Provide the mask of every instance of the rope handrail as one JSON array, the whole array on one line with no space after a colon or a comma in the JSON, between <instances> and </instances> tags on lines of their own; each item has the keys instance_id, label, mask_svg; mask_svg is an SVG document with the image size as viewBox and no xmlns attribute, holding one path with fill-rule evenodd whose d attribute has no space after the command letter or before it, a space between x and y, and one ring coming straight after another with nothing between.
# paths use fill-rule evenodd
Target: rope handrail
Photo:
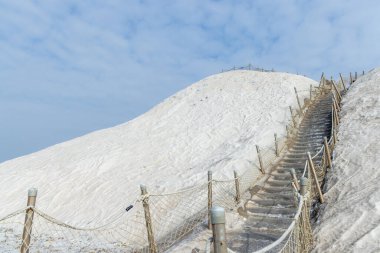
<instances>
[{"instance_id":1,"label":"rope handrail","mask_svg":"<svg viewBox=\"0 0 380 253\"><path fill-rule=\"evenodd\" d=\"M22 213L23 213L30 208L28 205L27 207L20 209L9 214L1 218L0 217L0 222L2 222L13 217Z\"/></svg>"},{"instance_id":2,"label":"rope handrail","mask_svg":"<svg viewBox=\"0 0 380 253\"><path fill-rule=\"evenodd\" d=\"M119 214L116 218L109 222L100 226L96 227L88 227L90 228L76 226L68 224L55 218L54 218L40 210L34 207L30 207L36 214L50 222L62 227L71 228L69 229L84 231L95 231L108 230L116 227L117 225L112 227L108 227L111 225L115 223L121 219L125 214L127 212L123 212ZM136 200L133 205L138 201L139 200Z\"/></svg>"},{"instance_id":3,"label":"rope handrail","mask_svg":"<svg viewBox=\"0 0 380 253\"><path fill-rule=\"evenodd\" d=\"M304 196L303 196L298 193L297 192L297 196L299 200L298 203L298 208L296 213L294 217L292 222L287 229L282 235L281 237L274 242L263 248L257 251L251 252L254 253L264 253L274 248L284 241L291 232L294 227L296 222L300 215L304 204L304 199L309 197L308 194L310 193L308 193Z\"/></svg>"}]
</instances>

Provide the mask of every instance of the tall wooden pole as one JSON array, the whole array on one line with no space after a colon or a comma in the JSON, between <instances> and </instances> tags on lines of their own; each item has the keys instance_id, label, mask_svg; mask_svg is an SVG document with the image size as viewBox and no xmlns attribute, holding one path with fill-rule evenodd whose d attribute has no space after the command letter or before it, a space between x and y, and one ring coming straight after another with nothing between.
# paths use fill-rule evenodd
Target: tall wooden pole
<instances>
[{"instance_id":1,"label":"tall wooden pole","mask_svg":"<svg viewBox=\"0 0 380 253\"><path fill-rule=\"evenodd\" d=\"M30 242L31 240L32 228L34 215L34 211L33 208L35 207L37 195L37 189L35 188L30 188L28 192L27 207L29 207L26 211L22 240L21 253L29 253Z\"/></svg>"},{"instance_id":2,"label":"tall wooden pole","mask_svg":"<svg viewBox=\"0 0 380 253\"><path fill-rule=\"evenodd\" d=\"M236 170L234 170L234 175L235 185L236 195L235 199L237 204L241 203L240 202L241 197L240 192L240 184L239 180L240 181Z\"/></svg>"},{"instance_id":3,"label":"tall wooden pole","mask_svg":"<svg viewBox=\"0 0 380 253\"><path fill-rule=\"evenodd\" d=\"M212 199L212 171L208 171L208 227L211 231L212 228L211 217Z\"/></svg>"},{"instance_id":4,"label":"tall wooden pole","mask_svg":"<svg viewBox=\"0 0 380 253\"><path fill-rule=\"evenodd\" d=\"M145 217L147 232L148 241L149 245L149 252L152 253L156 253L158 252L154 237L152 222L149 204L149 199L147 190L146 186L142 185L140 185L141 193L143 199L142 200Z\"/></svg>"},{"instance_id":5,"label":"tall wooden pole","mask_svg":"<svg viewBox=\"0 0 380 253\"><path fill-rule=\"evenodd\" d=\"M339 73L340 77L344 90L345 91L347 91L347 88L346 87L342 76L341 73Z\"/></svg>"},{"instance_id":6,"label":"tall wooden pole","mask_svg":"<svg viewBox=\"0 0 380 253\"><path fill-rule=\"evenodd\" d=\"M323 195L320 187L319 182L315 169L310 153L311 152L307 152L308 160L309 165L315 182L319 196L320 202L323 203L324 201Z\"/></svg>"},{"instance_id":7,"label":"tall wooden pole","mask_svg":"<svg viewBox=\"0 0 380 253\"><path fill-rule=\"evenodd\" d=\"M296 95L298 106L299 106L300 114L301 116L303 114L302 109L302 108L298 94L296 87L294 87L294 90Z\"/></svg>"},{"instance_id":8,"label":"tall wooden pole","mask_svg":"<svg viewBox=\"0 0 380 253\"><path fill-rule=\"evenodd\" d=\"M260 167L261 172L264 174L265 174L265 171L264 166L262 160L260 149L258 145L256 145L256 148L259 161Z\"/></svg>"},{"instance_id":9,"label":"tall wooden pole","mask_svg":"<svg viewBox=\"0 0 380 253\"><path fill-rule=\"evenodd\" d=\"M297 127L296 124L295 117L294 119L293 111L291 106L289 106L289 108L292 120L293 124L295 128Z\"/></svg>"},{"instance_id":10,"label":"tall wooden pole","mask_svg":"<svg viewBox=\"0 0 380 253\"><path fill-rule=\"evenodd\" d=\"M332 165L331 156L328 143L327 138L328 137L324 137L324 145L325 153L325 157L327 161L329 168L332 169Z\"/></svg>"},{"instance_id":11,"label":"tall wooden pole","mask_svg":"<svg viewBox=\"0 0 380 253\"><path fill-rule=\"evenodd\" d=\"M274 133L275 147L275 153L278 158L279 155L279 149L277 135L278 134Z\"/></svg>"}]
</instances>

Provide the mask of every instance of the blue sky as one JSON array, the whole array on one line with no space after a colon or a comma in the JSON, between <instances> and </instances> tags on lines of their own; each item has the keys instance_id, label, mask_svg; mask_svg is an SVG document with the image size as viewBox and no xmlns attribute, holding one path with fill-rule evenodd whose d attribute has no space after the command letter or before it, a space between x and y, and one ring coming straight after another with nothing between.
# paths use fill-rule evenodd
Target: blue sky
<instances>
[{"instance_id":1,"label":"blue sky","mask_svg":"<svg viewBox=\"0 0 380 253\"><path fill-rule=\"evenodd\" d=\"M324 71L331 75L353 71L368 70L379 65L380 39L380 1L373 0L351 1L304 1L298 0L268 1L264 0L236 1L165 0L115 1L42 1L0 0L0 162L39 150L43 148L96 130L125 122L144 112L175 92L204 77L234 66L241 66L250 63L254 66L304 74L315 79Z\"/></svg>"}]
</instances>

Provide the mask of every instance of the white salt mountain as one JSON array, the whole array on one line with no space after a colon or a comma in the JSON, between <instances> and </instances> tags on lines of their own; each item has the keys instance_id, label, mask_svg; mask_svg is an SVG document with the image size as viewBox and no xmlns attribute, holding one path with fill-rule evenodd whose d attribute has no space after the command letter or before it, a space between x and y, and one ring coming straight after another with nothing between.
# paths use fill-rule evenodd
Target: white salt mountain
<instances>
[{"instance_id":1,"label":"white salt mountain","mask_svg":"<svg viewBox=\"0 0 380 253\"><path fill-rule=\"evenodd\" d=\"M146 113L124 124L115 127L94 132L79 138L56 145L38 152L0 164L0 217L25 206L27 190L32 187L38 188L37 207L55 218L77 225L88 225L94 222L105 223L108 218L121 211L140 195L139 184L145 184L150 192L166 192L205 182L208 170L213 170L215 178L232 178L234 169L241 172L247 169L252 169L252 162L257 159L255 145L268 146L273 144L273 134L285 135L285 127L290 118L288 105L297 108L297 102L294 91L294 86L299 90L301 101L309 95L310 85L316 86L318 83L306 77L283 73L270 73L250 71L231 71L207 77L170 97Z\"/></svg>"},{"instance_id":2,"label":"white salt mountain","mask_svg":"<svg viewBox=\"0 0 380 253\"><path fill-rule=\"evenodd\" d=\"M380 252L380 172L379 168L380 160L380 106L379 102L380 92L380 67L359 78L347 93L342 102L341 121L338 132L338 141L335 151L332 171L327 176L327 191L325 195L326 203L316 230L316 247L315 252Z\"/></svg>"}]
</instances>

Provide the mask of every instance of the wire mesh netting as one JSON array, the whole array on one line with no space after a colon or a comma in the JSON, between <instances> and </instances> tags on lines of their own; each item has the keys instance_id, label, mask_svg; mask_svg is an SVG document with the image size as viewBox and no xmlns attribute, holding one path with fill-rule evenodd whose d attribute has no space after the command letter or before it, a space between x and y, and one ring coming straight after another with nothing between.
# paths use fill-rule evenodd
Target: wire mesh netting
<instances>
[{"instance_id":1,"label":"wire mesh netting","mask_svg":"<svg viewBox=\"0 0 380 253\"><path fill-rule=\"evenodd\" d=\"M30 206L12 213L0 219L0 252L7 252L38 252L163 252L194 229L201 224L207 225L210 190L212 191L212 205L217 205L229 210L235 209L238 205L239 195L247 191L256 184L262 175L261 169L267 172L278 162L297 130L298 125L308 107L321 93L326 92L326 88L322 86L308 90L300 90L299 93L308 92L311 99L305 102L300 110L293 110L293 118L287 128L287 133L281 136L276 136L277 142L277 148L273 145L265 147L260 147L261 165L257 159L249 169L229 180L219 180L205 181L194 186L171 193L159 194L147 193L137 198L135 202L125 211L116 215L106 224L100 224L96 227L78 227L69 223L58 220L38 209ZM280 252L304 252L311 248L312 239L309 216L311 197L317 196L316 184L310 177L310 167L306 163L304 175L309 178L309 192L310 198L302 198L298 196L300 200L299 215L295 220L294 226L282 240L287 240ZM314 156L313 160L319 184L323 182L327 166L325 151L322 147L319 155ZM331 150L334 146L333 133L328 143ZM144 205L149 205L149 210L146 209ZM151 229L151 234L147 228L149 225ZM147 219L147 211L151 219ZM336 131L334 126L332 132ZM27 224L31 225L29 230Z\"/></svg>"}]
</instances>

